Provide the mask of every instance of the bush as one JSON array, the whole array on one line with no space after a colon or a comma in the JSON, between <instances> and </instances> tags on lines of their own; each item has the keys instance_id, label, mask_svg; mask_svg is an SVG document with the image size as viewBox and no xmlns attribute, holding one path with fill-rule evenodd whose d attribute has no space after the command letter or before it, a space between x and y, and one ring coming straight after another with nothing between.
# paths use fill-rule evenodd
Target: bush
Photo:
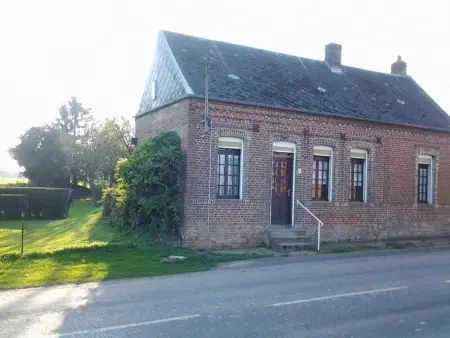
<instances>
[{"instance_id":1,"label":"bush","mask_svg":"<svg viewBox=\"0 0 450 338\"><path fill-rule=\"evenodd\" d=\"M22 194L0 194L0 216L3 215L2 217L6 219L18 219L22 217L22 214L26 212L28 207L28 199L26 195Z\"/></svg>"},{"instance_id":2,"label":"bush","mask_svg":"<svg viewBox=\"0 0 450 338\"><path fill-rule=\"evenodd\" d=\"M122 218L121 226L129 230L136 229L146 232L161 239L167 236L175 235L180 236L182 206L181 185L185 155L181 147L181 140L175 132L165 132L145 142L134 151L130 159L118 161L116 172L117 187L105 190L103 199L104 209L104 214Z\"/></svg>"},{"instance_id":3,"label":"bush","mask_svg":"<svg viewBox=\"0 0 450 338\"><path fill-rule=\"evenodd\" d=\"M28 209L26 215L32 217L59 218L65 217L68 213L71 190L63 188L46 188L24 187L0 187L0 194L17 194L26 195L28 199Z\"/></svg>"}]
</instances>

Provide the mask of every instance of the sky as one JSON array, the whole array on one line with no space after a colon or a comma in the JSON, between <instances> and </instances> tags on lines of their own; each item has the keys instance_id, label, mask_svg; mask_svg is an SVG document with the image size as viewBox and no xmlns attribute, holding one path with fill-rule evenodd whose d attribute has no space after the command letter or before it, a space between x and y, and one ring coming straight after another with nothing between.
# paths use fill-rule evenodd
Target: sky
<instances>
[{"instance_id":1,"label":"sky","mask_svg":"<svg viewBox=\"0 0 450 338\"><path fill-rule=\"evenodd\" d=\"M324 46L331 41L343 45L342 58L343 64L389 73L391 65L399 54L408 64L408 72L445 111L450 112L450 0L411 1L391 0L366 1L362 0L279 0L275 1L259 0L196 1L158 0L75 0L18 0L12 1L0 0L0 170L19 171L18 164L8 155L8 149L18 143L18 137L30 127L49 123L56 117L60 106L75 96L99 119L116 116L124 116L131 119L137 111L151 65L158 31L167 30L256 47L321 60L324 56Z\"/></svg>"}]
</instances>

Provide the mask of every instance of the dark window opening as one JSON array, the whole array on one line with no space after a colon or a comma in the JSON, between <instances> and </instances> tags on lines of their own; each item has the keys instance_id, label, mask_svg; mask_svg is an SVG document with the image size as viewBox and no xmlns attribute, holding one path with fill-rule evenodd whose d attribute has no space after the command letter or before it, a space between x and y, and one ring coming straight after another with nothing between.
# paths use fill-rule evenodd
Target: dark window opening
<instances>
[{"instance_id":1,"label":"dark window opening","mask_svg":"<svg viewBox=\"0 0 450 338\"><path fill-rule=\"evenodd\" d=\"M233 149L219 148L218 154L217 177L217 197L222 198L239 199L240 195L240 161L241 149Z\"/></svg>"},{"instance_id":2,"label":"dark window opening","mask_svg":"<svg viewBox=\"0 0 450 338\"><path fill-rule=\"evenodd\" d=\"M330 158L325 156L313 156L313 165L312 188L312 199L316 200L329 201L329 166Z\"/></svg>"},{"instance_id":3,"label":"dark window opening","mask_svg":"<svg viewBox=\"0 0 450 338\"><path fill-rule=\"evenodd\" d=\"M428 164L419 164L418 167L418 203L429 203L429 174L430 165Z\"/></svg>"},{"instance_id":4,"label":"dark window opening","mask_svg":"<svg viewBox=\"0 0 450 338\"><path fill-rule=\"evenodd\" d=\"M361 159L351 158L351 184L350 197L350 201L364 202L364 168L365 160Z\"/></svg>"}]
</instances>

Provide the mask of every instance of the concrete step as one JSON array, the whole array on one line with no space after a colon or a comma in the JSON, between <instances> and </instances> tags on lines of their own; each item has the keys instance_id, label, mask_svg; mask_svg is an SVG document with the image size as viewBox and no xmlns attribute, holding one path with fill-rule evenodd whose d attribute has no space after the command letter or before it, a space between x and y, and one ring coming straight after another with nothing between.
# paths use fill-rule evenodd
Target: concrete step
<instances>
[{"instance_id":1,"label":"concrete step","mask_svg":"<svg viewBox=\"0 0 450 338\"><path fill-rule=\"evenodd\" d=\"M305 230L294 228L286 228L281 226L279 227L273 227L269 229L266 233L266 238L265 242L267 246L273 249L283 252L291 250L302 250L307 249L314 250L313 238L307 234Z\"/></svg>"},{"instance_id":2,"label":"concrete step","mask_svg":"<svg viewBox=\"0 0 450 338\"><path fill-rule=\"evenodd\" d=\"M291 234L272 234L272 236L273 238L278 240L287 239L310 239L310 236L303 235Z\"/></svg>"},{"instance_id":3,"label":"concrete step","mask_svg":"<svg viewBox=\"0 0 450 338\"><path fill-rule=\"evenodd\" d=\"M297 247L308 247L313 246L312 240L307 242L289 242L277 243L282 247L288 248Z\"/></svg>"},{"instance_id":4,"label":"concrete step","mask_svg":"<svg viewBox=\"0 0 450 338\"><path fill-rule=\"evenodd\" d=\"M306 231L305 230L295 229L270 229L269 232L272 236L276 236L276 237L280 236L289 235L300 236L304 236L306 235Z\"/></svg>"}]
</instances>

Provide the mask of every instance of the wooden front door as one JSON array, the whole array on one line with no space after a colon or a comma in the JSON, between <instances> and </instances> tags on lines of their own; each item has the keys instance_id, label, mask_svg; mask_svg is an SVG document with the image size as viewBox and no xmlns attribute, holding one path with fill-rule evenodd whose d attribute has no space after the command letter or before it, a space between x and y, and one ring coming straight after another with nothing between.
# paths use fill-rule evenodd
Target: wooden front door
<instances>
[{"instance_id":1,"label":"wooden front door","mask_svg":"<svg viewBox=\"0 0 450 338\"><path fill-rule=\"evenodd\" d=\"M272 189L271 223L274 225L292 225L292 189L293 167L293 154L289 153L282 153L274 152L273 155Z\"/></svg>"}]
</instances>

